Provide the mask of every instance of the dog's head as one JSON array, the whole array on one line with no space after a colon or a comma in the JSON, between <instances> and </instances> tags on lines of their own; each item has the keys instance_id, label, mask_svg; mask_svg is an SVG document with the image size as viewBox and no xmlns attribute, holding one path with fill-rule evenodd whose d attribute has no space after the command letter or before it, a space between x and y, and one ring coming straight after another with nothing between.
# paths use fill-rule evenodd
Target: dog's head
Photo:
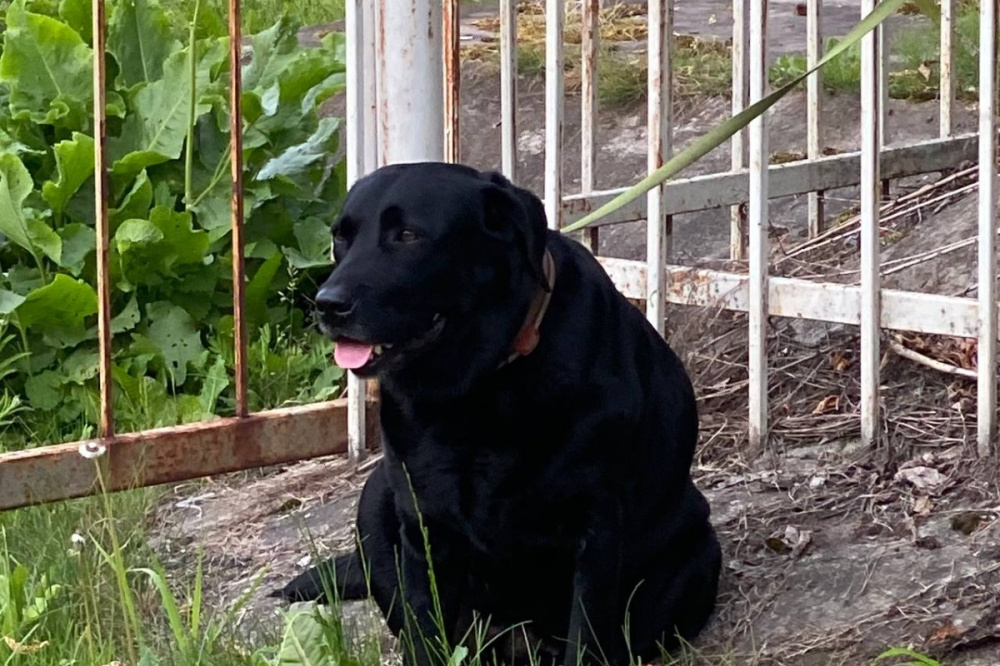
<instances>
[{"instance_id":1,"label":"dog's head","mask_svg":"<svg viewBox=\"0 0 1000 666\"><path fill-rule=\"evenodd\" d=\"M322 330L336 341L336 362L362 376L398 374L412 369L436 375L435 380L452 381L495 366L508 354L536 291L543 285L542 266L547 231L543 206L537 197L496 173L482 173L464 166L435 163L418 163L384 167L358 181L348 194L341 214L332 226L335 267L315 298Z\"/></svg>"}]
</instances>

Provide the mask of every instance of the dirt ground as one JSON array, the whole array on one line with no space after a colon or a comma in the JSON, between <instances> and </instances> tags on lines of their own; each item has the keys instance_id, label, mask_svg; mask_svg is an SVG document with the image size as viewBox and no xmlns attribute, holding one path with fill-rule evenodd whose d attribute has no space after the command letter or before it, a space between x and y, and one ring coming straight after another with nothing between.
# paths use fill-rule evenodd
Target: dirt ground
<instances>
[{"instance_id":1,"label":"dirt ground","mask_svg":"<svg viewBox=\"0 0 1000 666\"><path fill-rule=\"evenodd\" d=\"M762 455L750 456L746 442L745 318L704 309L671 310L671 344L683 354L699 391L703 435L694 476L709 498L726 555L718 615L693 648L708 664L859 664L892 645L912 646L957 666L990 666L1000 663L1000 497L995 466L975 463L974 381L941 373L892 354L885 356L883 445L878 451L866 451L858 442L859 377L857 332L848 327L775 320L771 324L771 441ZM279 605L262 595L307 567L311 550L325 555L349 547L356 499L370 465L352 471L342 459L328 459L177 486L155 516L155 542L169 568L192 570L196 550L204 550L207 594L221 608L235 601L262 575L261 589L254 594L241 625L250 641L274 629ZM599 186L605 188L633 183L645 170L644 104L604 111L601 116ZM499 167L499 86L469 70L463 81L462 142L464 161L482 168ZM909 257L975 233L975 192L912 216L887 258ZM891 286L949 293L972 293L974 265L966 247L893 274ZM676 261L700 263L723 257L728 246L728 211L716 209L675 220ZM543 102L540 80L522 79L519 109L522 184L541 191ZM931 138L937 130L936 104L892 102L889 120L890 140ZM771 113L771 150L803 150L805 135L804 98L794 94ZM843 151L858 148L857 100L827 97L826 144ZM680 144L695 138L728 113L728 101L710 98L678 107L675 133ZM602 254L631 258L644 257L644 228L632 223L602 232ZM805 196L773 202L771 223L789 228L788 247L805 239ZM572 190L578 174L579 99L567 98L565 183ZM849 240L805 255L828 271L851 266L857 255ZM726 169L729 157L722 148L691 169L690 174ZM833 215L855 204L855 191L829 193ZM894 185L894 196L938 179L939 174ZM958 131L974 130L975 111L962 109L958 118ZM355 606L344 611L379 624L366 607ZM925 341L929 349L960 343L952 341Z\"/></svg>"}]
</instances>

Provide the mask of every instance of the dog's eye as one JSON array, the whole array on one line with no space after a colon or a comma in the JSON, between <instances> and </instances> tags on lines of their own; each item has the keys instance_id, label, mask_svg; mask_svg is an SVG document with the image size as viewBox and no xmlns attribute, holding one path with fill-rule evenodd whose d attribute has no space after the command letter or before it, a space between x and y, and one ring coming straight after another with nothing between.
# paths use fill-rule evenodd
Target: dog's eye
<instances>
[{"instance_id":1,"label":"dog's eye","mask_svg":"<svg viewBox=\"0 0 1000 666\"><path fill-rule=\"evenodd\" d=\"M404 229L400 231L398 236L398 240L403 243L412 243L418 240L418 235L410 229Z\"/></svg>"}]
</instances>

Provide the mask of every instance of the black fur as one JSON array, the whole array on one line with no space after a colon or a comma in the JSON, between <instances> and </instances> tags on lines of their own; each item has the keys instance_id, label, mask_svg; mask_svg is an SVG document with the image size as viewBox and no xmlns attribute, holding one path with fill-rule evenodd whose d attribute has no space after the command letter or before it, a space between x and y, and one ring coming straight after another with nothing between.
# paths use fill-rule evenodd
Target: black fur
<instances>
[{"instance_id":1,"label":"black fur","mask_svg":"<svg viewBox=\"0 0 1000 666\"><path fill-rule=\"evenodd\" d=\"M548 229L539 198L498 176L459 166L425 163L385 167L360 181L351 191L335 230L335 268L317 296L322 324L328 335L394 345L373 365L358 372L380 378L383 458L369 477L360 500L357 525L365 561L357 551L301 575L276 594L290 600L326 600L319 571L335 576L341 600L373 596L396 636L416 628L430 638L437 633L415 498L427 531L448 642L454 645L478 614L501 626L523 623L569 666L582 651L586 662L628 664L630 655L647 660L702 631L715 605L721 557L706 501L689 476L699 426L693 388L680 360L635 307L619 294L600 265L582 245ZM541 261L546 247L556 262L554 289L535 352L502 366L538 289L546 287ZM433 660L416 639L415 662L423 665Z\"/></svg>"}]
</instances>

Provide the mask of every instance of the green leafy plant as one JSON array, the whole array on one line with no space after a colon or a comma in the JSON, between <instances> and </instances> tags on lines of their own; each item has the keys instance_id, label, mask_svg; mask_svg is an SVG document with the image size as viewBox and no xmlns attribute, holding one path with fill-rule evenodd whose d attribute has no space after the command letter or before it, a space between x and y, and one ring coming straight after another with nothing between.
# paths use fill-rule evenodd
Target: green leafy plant
<instances>
[{"instance_id":1,"label":"green leafy plant","mask_svg":"<svg viewBox=\"0 0 1000 666\"><path fill-rule=\"evenodd\" d=\"M217 3L196 4L186 43L176 37L165 10L154 0L117 0L110 4L107 41L111 248L110 256L117 409L155 400L166 424L203 418L229 405L231 359L220 352L232 335L228 75L228 41ZM92 105L89 0L16 0L8 6L0 62L0 325L13 333L0 339L12 355L0 363L0 387L19 397L37 418L55 419L65 433L95 421L97 367ZM343 161L337 162L339 119L319 113L322 103L344 87L344 36L330 32L317 47L299 47L296 24L285 18L249 38L251 54L243 66L245 232L248 280L246 314L252 332L263 326L301 336L306 329L305 304L298 286L329 266L328 221L344 195Z\"/></svg>"},{"instance_id":2,"label":"green leafy plant","mask_svg":"<svg viewBox=\"0 0 1000 666\"><path fill-rule=\"evenodd\" d=\"M14 563L4 558L0 558L0 638L16 641L23 641L29 638L36 623L46 612L55 599L61 594L63 589L61 585L51 583L43 573L37 581L32 581L32 574L24 563ZM0 526L0 546L6 552L6 531Z\"/></svg>"}]
</instances>

